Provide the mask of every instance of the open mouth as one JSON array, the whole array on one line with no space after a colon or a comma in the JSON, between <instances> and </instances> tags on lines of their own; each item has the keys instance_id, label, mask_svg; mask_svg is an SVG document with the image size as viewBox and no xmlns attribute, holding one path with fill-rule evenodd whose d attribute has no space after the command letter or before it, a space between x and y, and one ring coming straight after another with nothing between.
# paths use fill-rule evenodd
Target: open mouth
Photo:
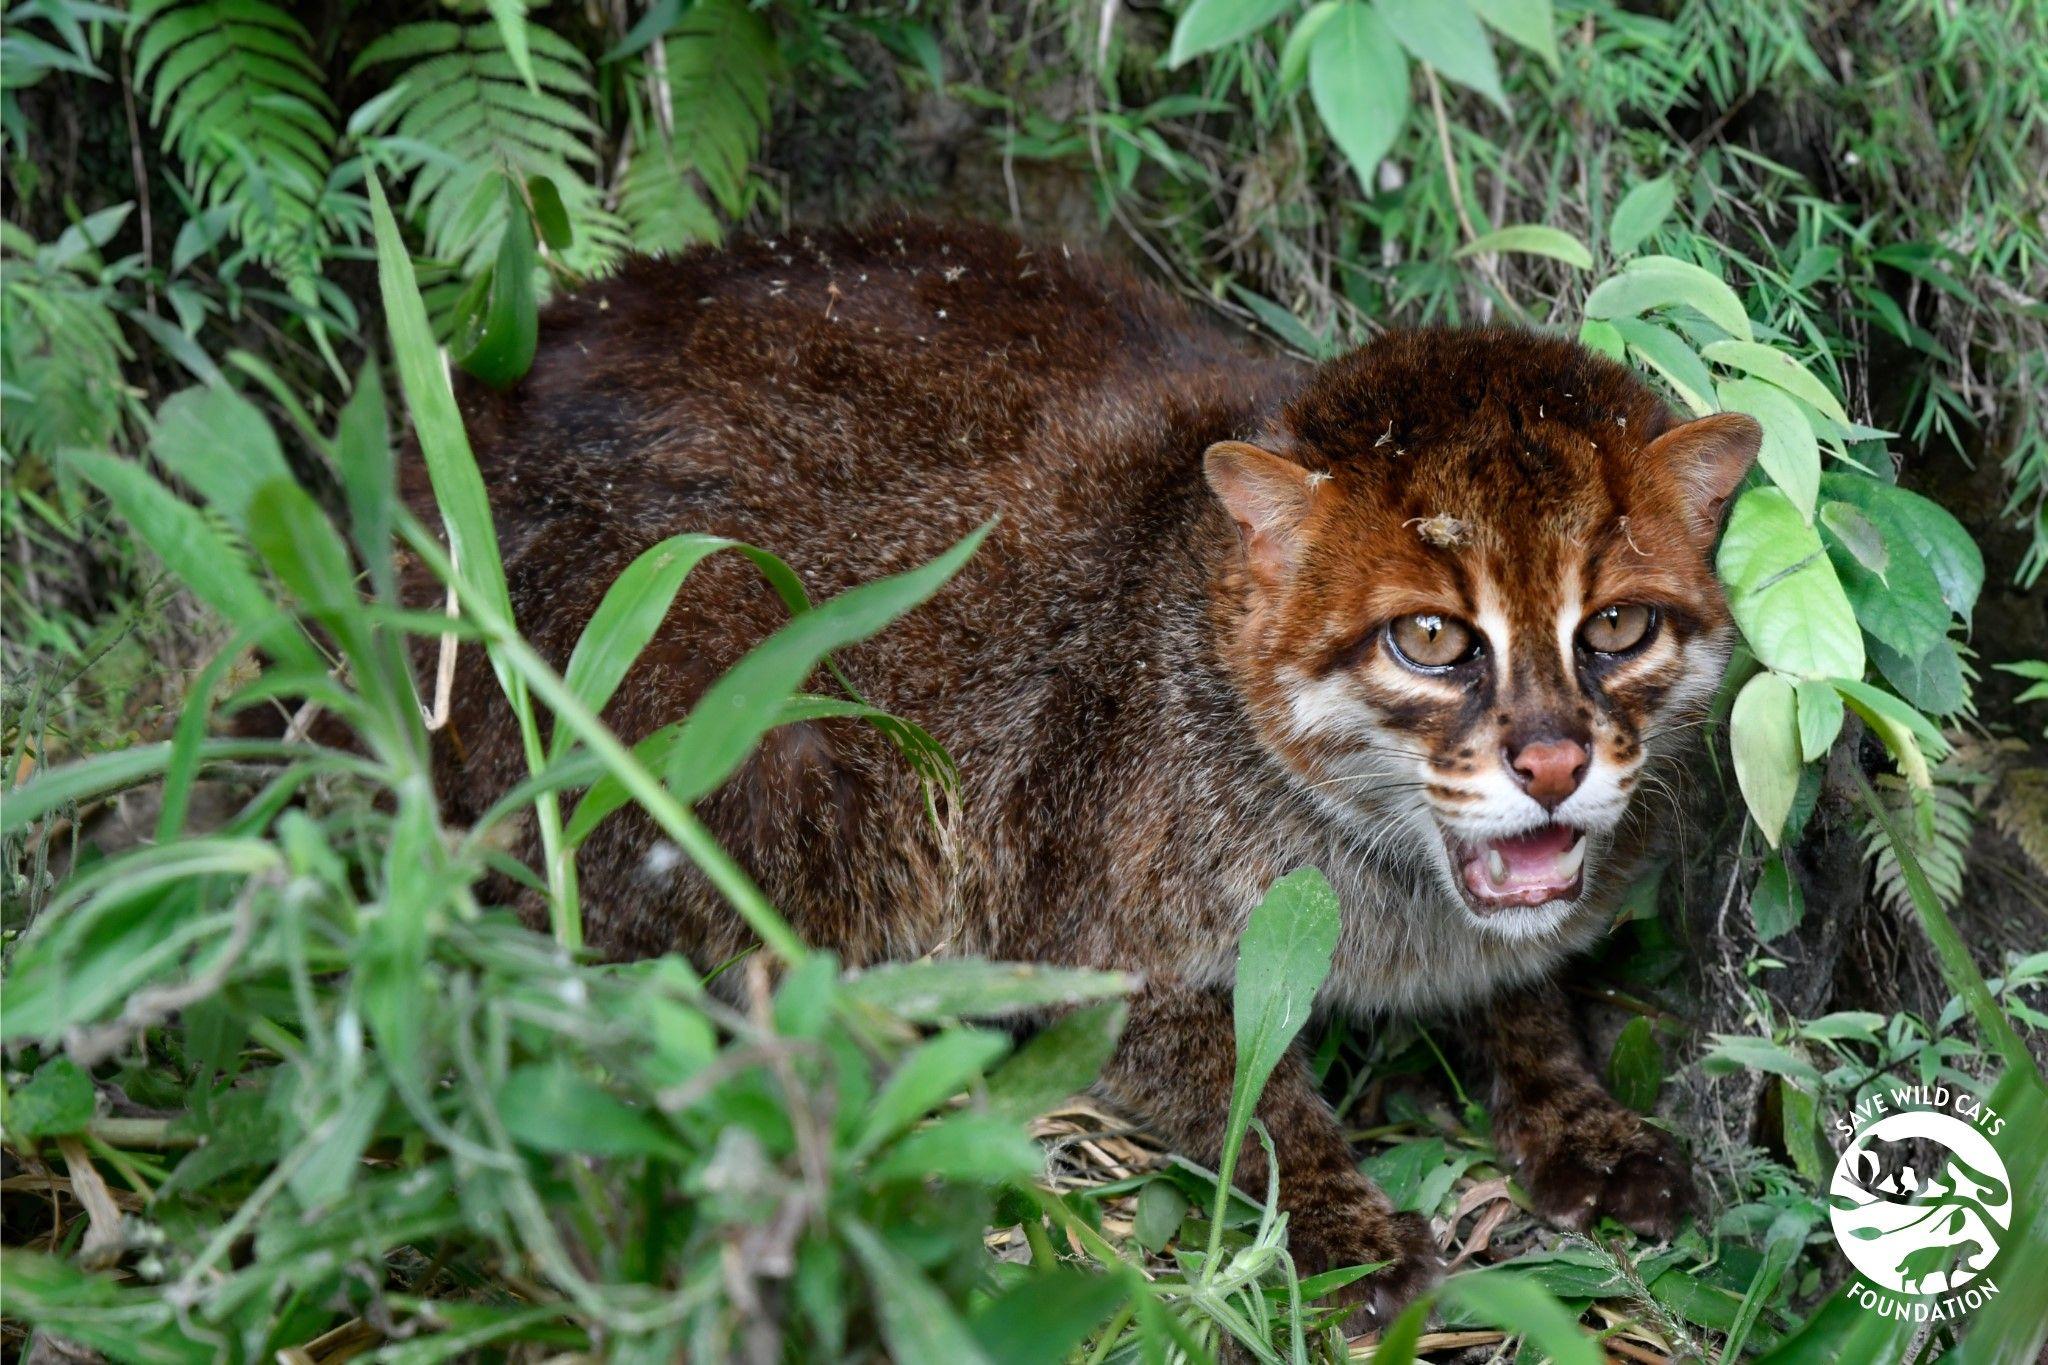
<instances>
[{"instance_id":1,"label":"open mouth","mask_svg":"<svg viewBox=\"0 0 2048 1365\"><path fill-rule=\"evenodd\" d=\"M1559 824L1549 824L1523 834L1489 840L1472 846L1451 842L1452 860L1458 865L1462 886L1473 909L1482 914L1507 907L1534 906L1574 898L1580 893L1587 838L1583 831Z\"/></svg>"}]
</instances>

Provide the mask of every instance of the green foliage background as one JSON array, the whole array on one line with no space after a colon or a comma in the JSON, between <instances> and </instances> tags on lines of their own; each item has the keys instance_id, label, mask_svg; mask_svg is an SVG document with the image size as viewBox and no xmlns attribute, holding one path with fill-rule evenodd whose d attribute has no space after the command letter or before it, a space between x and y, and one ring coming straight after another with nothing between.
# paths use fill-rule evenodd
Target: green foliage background
<instances>
[{"instance_id":1,"label":"green foliage background","mask_svg":"<svg viewBox=\"0 0 2048 1365\"><path fill-rule=\"evenodd\" d=\"M1117 1179L1031 1144L1025 1124L1087 1084L1121 1024L1118 978L979 963L919 963L849 977L803 945L691 814L769 725L820 714L862 716L942 795L951 762L913 722L868 708L828 661L939 587L971 550L819 604L771 551L683 535L629 568L559 676L522 642L441 355L500 385L531 363L539 303L622 259L904 200L1091 239L1276 345L1319 359L1398 323L1497 320L1565 330L1654 377L1683 409L1749 411L1767 434L1717 561L1745 640L1718 708L1700 845L1631 900L1598 992L1630 1017L1608 1043L1615 1090L1694 1138L1712 1206L1671 1246L1550 1235L1515 1213L1486 1257L1386 1334L1377 1361L1452 1350L1420 1315L1521 1340L1529 1358L1598 1360L1594 1336L1677 1358L2032 1360L2048 1295L2048 1156L2020 1136L2042 1132L2048 786L2037 741L2048 541L2048 6L2016 3L1514 0L1192 0L1156 8L654 0L651 4L25 0L3 16L0 103L8 208L0 233L5 662L6 1330L48 1332L122 1360L503 1358L1101 1360L1342 1358L1330 1295L1349 1273L1302 1282L1286 1257L1284 1219L1184 1165ZM1830 1116L1898 1080L1943 1080L1987 1094L2007 1117L2018 1217L1973 1330L1919 1334L1850 1305L1825 1221ZM648 810L761 937L735 1009L676 959L611 968L582 962L574 850L596 821L630 801ZM1483 1116L1426 1032L1331 1027L1305 1039L1395 1200L1460 1227L1466 1195L1500 1172ZM689 717L628 751L594 717L698 561L743 553L782 595L790 625L724 681L717 729ZM409 635L481 638L526 737L532 779L475 829L443 826L423 755L435 698L405 667ZM1235 1154L1258 1086L1327 967L1327 891L1311 873L1281 883L1245 936ZM394 431L418 432L444 525L415 524L392 498ZM395 543L441 567L453 616L404 611L388 569ZM479 899L491 870L545 890L545 936ZM298 707L282 741L223 738L229 714ZM531 810L544 865L512 865L495 834ZM1021 1045L998 1021L1052 1002L1076 1009ZM355 736L349 751L308 739L315 713ZM1893 942L1892 970L1845 940Z\"/></svg>"}]
</instances>

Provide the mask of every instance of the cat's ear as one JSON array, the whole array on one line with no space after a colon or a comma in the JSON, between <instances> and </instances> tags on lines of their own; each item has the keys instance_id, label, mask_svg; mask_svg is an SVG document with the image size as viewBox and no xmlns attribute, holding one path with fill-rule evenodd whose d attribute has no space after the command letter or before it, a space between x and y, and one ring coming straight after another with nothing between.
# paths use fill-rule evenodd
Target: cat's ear
<instances>
[{"instance_id":1,"label":"cat's ear","mask_svg":"<svg viewBox=\"0 0 2048 1365\"><path fill-rule=\"evenodd\" d=\"M1299 548L1299 527L1312 502L1313 485L1307 469L1259 447L1241 441L1223 441L1209 447L1203 459L1207 483L1239 527L1252 573L1264 582L1278 581L1293 567Z\"/></svg>"},{"instance_id":2,"label":"cat's ear","mask_svg":"<svg viewBox=\"0 0 2048 1365\"><path fill-rule=\"evenodd\" d=\"M1697 539L1710 544L1718 530L1726 504L1759 454L1763 434L1760 425L1748 415L1733 412L1709 415L1681 424L1655 439L1644 452L1652 467L1665 470L1678 479L1685 492Z\"/></svg>"}]
</instances>

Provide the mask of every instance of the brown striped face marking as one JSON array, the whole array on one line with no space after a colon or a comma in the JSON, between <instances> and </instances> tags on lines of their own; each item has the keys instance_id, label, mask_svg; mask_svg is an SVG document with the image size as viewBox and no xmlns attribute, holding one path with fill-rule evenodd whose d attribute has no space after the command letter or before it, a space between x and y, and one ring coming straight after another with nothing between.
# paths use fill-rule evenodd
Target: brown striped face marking
<instances>
[{"instance_id":1,"label":"brown striped face marking","mask_svg":"<svg viewBox=\"0 0 2048 1365\"><path fill-rule=\"evenodd\" d=\"M1261 737L1327 810L1356 827L1379 856L1433 876L1446 897L1491 931L1515 937L1554 929L1584 894L1633 799L1690 732L1722 676L1731 631L1709 556L1721 509L1755 456L1761 433L1748 418L1725 414L1682 423L1630 374L1567 343L1503 332L1392 338L1325 367L1286 413L1271 443L1288 453L1227 441L1208 452L1209 482L1240 528L1243 607L1226 648Z\"/></svg>"}]
</instances>

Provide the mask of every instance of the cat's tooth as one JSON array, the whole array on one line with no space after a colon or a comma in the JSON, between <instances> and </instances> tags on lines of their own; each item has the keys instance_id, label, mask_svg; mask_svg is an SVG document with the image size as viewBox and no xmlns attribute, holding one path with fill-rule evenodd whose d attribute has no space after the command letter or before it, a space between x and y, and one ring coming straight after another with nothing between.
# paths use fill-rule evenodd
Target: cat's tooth
<instances>
[{"instance_id":1,"label":"cat's tooth","mask_svg":"<svg viewBox=\"0 0 2048 1365\"><path fill-rule=\"evenodd\" d=\"M1489 849L1487 855L1487 870L1490 882L1496 886L1503 885L1507 879L1507 866L1503 855L1496 849Z\"/></svg>"},{"instance_id":2,"label":"cat's tooth","mask_svg":"<svg viewBox=\"0 0 2048 1365\"><path fill-rule=\"evenodd\" d=\"M1567 881L1578 875L1585 859L1587 839L1582 834L1568 851L1559 858L1557 866L1559 878Z\"/></svg>"}]
</instances>

